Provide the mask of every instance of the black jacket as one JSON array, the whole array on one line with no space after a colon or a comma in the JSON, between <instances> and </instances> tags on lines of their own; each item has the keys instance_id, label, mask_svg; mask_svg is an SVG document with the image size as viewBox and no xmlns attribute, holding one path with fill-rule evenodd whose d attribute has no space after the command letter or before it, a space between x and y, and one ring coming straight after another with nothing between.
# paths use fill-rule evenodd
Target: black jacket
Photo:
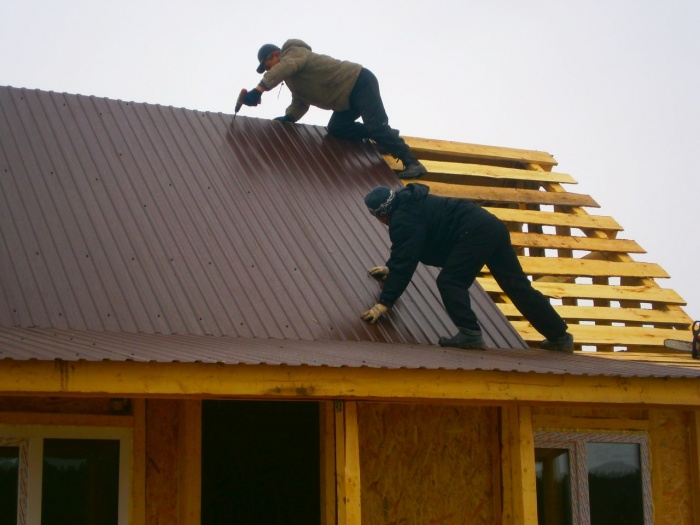
<instances>
[{"instance_id":1,"label":"black jacket","mask_svg":"<svg viewBox=\"0 0 700 525\"><path fill-rule=\"evenodd\" d=\"M477 205L467 200L430 195L428 186L418 183L413 183L396 192L395 203L389 218L389 235L392 243L390 257L386 264L390 271L378 302L391 308L407 287L419 262L432 266L442 267L456 241L471 228L497 219L491 214Z\"/></svg>"}]
</instances>

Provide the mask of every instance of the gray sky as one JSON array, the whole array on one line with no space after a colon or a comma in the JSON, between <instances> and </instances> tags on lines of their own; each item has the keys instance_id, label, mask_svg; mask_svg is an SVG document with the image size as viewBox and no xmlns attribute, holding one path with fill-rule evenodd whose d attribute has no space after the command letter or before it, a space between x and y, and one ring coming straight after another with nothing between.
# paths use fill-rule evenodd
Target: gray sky
<instances>
[{"instance_id":1,"label":"gray sky","mask_svg":"<svg viewBox=\"0 0 700 525\"><path fill-rule=\"evenodd\" d=\"M686 313L700 320L700 241L695 237L700 226L700 174L694 157L700 148L700 4L697 0L500 0L357 0L341 2L312 0L252 2L236 0L149 0L95 1L3 0L0 21L0 84L227 113L232 113L238 90L255 86L260 77L255 71L257 49L266 42L281 44L288 38L304 39L316 51L363 64L377 75L391 124L404 135L546 151L558 159L557 171L571 174L579 183L566 189L591 195L602 207L596 213L613 216L625 229L618 237L635 239L648 253L633 258L660 264L673 278L657 280L661 286L675 289L687 302ZM287 88L264 94L262 107L242 109L241 115L266 118L282 115L290 97ZM331 113L313 109L301 122L325 125Z\"/></svg>"}]
</instances>

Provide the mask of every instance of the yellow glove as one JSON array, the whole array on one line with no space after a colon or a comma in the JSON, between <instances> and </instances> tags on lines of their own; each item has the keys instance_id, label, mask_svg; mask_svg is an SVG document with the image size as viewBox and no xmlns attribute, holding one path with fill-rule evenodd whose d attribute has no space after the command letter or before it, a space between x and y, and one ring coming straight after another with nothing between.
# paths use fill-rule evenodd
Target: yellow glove
<instances>
[{"instance_id":1,"label":"yellow glove","mask_svg":"<svg viewBox=\"0 0 700 525\"><path fill-rule=\"evenodd\" d=\"M379 266L368 269L368 272L370 276L378 280L382 280L382 281L386 279L389 273L388 267L384 266Z\"/></svg>"},{"instance_id":2,"label":"yellow glove","mask_svg":"<svg viewBox=\"0 0 700 525\"><path fill-rule=\"evenodd\" d=\"M361 318L366 321L372 324L375 324L377 320L390 309L384 305L377 303L370 309L366 311L361 314Z\"/></svg>"}]
</instances>

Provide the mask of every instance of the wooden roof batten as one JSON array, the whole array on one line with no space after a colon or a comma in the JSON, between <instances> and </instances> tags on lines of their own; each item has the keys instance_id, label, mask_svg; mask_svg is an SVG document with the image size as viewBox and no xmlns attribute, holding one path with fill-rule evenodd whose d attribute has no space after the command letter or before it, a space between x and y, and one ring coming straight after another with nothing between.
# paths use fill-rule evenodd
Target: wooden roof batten
<instances>
[{"instance_id":1,"label":"wooden roof batten","mask_svg":"<svg viewBox=\"0 0 700 525\"><path fill-rule=\"evenodd\" d=\"M564 186L578 183L571 175L552 171L557 164L553 156L545 152L406 137L406 142L429 171L419 182L428 185L433 194L474 200L504 221L511 232L512 241L526 274L532 279L534 286L550 299L555 308L566 321L576 341L577 349L604 351L625 350L647 352L667 351L664 346L665 339L691 340L692 320L681 307L686 303L675 291L660 286L656 280L670 277L658 264L635 261L632 254L646 252L632 239L617 239L623 228L612 218L589 210L601 207L591 196L568 191ZM485 268L477 280L527 342L534 345L543 338L522 316ZM402 169L401 163L386 155L385 161L396 171Z\"/></svg>"}]
</instances>

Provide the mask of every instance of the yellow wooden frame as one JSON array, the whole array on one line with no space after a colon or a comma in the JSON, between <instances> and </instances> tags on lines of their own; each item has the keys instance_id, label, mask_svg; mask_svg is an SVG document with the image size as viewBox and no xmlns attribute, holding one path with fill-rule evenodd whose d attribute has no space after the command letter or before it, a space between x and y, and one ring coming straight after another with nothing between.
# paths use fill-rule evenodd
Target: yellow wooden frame
<instances>
[{"instance_id":1,"label":"yellow wooden frame","mask_svg":"<svg viewBox=\"0 0 700 525\"><path fill-rule=\"evenodd\" d=\"M357 415L357 403L352 401L344 402L339 401L334 404L335 414L335 442L336 464L336 489L337 525L361 525L361 494L359 448L359 439Z\"/></svg>"},{"instance_id":2,"label":"yellow wooden frame","mask_svg":"<svg viewBox=\"0 0 700 525\"><path fill-rule=\"evenodd\" d=\"M136 397L254 397L264 399L301 399L312 400L337 398L354 399L398 399L509 403L514 400L528 404L551 403L618 404L700 407L700 398L697 394L697 378L676 378L583 376L475 370L381 369L367 368L254 365L228 365L197 363L90 362L86 361L71 362L70 366L59 367L53 362L1 360L0 365L0 393L20 393L24 395L74 395ZM606 359L588 355L585 359Z\"/></svg>"}]
</instances>

